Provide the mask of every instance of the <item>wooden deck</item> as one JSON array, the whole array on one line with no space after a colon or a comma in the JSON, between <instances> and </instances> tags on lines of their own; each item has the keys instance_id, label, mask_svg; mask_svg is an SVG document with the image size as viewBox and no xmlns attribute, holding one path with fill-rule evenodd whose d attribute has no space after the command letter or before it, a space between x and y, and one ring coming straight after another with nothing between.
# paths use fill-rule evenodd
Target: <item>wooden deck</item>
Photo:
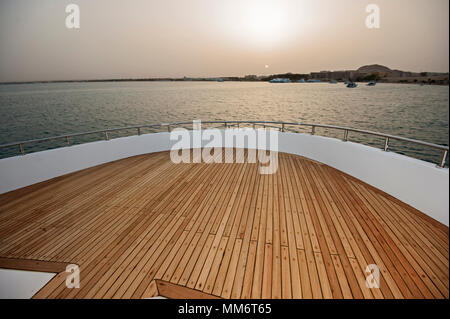
<instances>
[{"instance_id":1,"label":"wooden deck","mask_svg":"<svg viewBox=\"0 0 450 319\"><path fill-rule=\"evenodd\" d=\"M392 197L330 167L298 156L279 153L279 170L274 175L259 175L258 164L172 164L167 151L125 159L91 168L5 194L0 196L0 261L10 260L9 265L25 259L80 265L80 289L68 289L65 285L66 272L62 271L36 294L34 298L138 298L156 296L159 288L167 295L181 298L211 296L226 298L449 298L449 235L448 228ZM366 267L370 264L377 264L381 271L380 289L366 288Z\"/></svg>"}]
</instances>

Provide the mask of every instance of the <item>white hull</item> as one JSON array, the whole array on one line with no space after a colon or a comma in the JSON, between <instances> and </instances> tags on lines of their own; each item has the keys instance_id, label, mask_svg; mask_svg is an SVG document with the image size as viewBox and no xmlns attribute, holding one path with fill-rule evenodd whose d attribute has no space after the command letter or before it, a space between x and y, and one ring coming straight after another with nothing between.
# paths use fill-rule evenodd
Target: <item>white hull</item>
<instances>
[{"instance_id":1,"label":"white hull","mask_svg":"<svg viewBox=\"0 0 450 319\"><path fill-rule=\"evenodd\" d=\"M398 154L351 142L345 142L337 139L305 134L279 132L279 151L299 155L328 165L365 182L389 194L406 203L448 226L449 222L449 170L445 168L438 168L433 164ZM137 136L132 136L114 139L107 141L100 141L39 152L0 160L0 194L73 172L105 163L137 155L169 150L172 145L169 138L170 133L154 133ZM248 147L239 144L234 147Z\"/></svg>"}]
</instances>

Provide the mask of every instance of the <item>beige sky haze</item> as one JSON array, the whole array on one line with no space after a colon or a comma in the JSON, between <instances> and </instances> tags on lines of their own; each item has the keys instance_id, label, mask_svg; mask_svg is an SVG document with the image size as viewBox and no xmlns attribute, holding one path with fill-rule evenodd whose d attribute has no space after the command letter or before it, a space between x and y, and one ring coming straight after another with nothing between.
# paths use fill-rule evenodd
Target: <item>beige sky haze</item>
<instances>
[{"instance_id":1,"label":"beige sky haze","mask_svg":"<svg viewBox=\"0 0 450 319\"><path fill-rule=\"evenodd\" d=\"M401 70L449 72L449 0L204 0L42 0L38 1L16 0L0 0L0 82L15 81L159 77L206 76L241 76L247 74L269 74L287 72L308 73L312 71L354 69L362 65L377 63ZM380 29L368 29L365 24L366 6L372 2L380 7ZM67 29L65 7L71 3L78 4L80 9L80 29Z\"/></svg>"}]
</instances>

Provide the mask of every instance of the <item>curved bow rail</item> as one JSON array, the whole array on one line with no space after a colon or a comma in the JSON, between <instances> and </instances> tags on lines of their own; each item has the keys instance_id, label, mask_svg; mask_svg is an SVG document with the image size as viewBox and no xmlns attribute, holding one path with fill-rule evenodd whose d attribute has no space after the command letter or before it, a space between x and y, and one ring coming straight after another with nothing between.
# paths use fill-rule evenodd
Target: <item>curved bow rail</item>
<instances>
[{"instance_id":1,"label":"curved bow rail","mask_svg":"<svg viewBox=\"0 0 450 319\"><path fill-rule=\"evenodd\" d=\"M449 149L448 146L441 145L413 139L377 132L341 126L307 123L272 121L237 121L232 120L228 121L201 121L202 124L218 125L214 128L223 128L239 127L249 125L253 127L274 128L284 132L293 131L286 126L310 127L312 136L316 133L316 128L324 128L343 131L343 141L348 141L350 132L380 137L385 139L383 150L388 152L390 140L394 140L406 142L442 151L442 156L438 167L444 168ZM24 145L48 141L64 139L67 141L67 145L71 146L71 138L76 137L97 134L103 134L105 140L110 140L109 133L128 130L136 130L138 135L141 135L141 130L145 128L164 129L170 132L172 127L184 125L193 125L193 121L187 122L176 122L153 124L130 126L115 128L91 131L62 135L38 139L27 140L0 145L0 148L19 146L21 154L25 155Z\"/></svg>"}]
</instances>

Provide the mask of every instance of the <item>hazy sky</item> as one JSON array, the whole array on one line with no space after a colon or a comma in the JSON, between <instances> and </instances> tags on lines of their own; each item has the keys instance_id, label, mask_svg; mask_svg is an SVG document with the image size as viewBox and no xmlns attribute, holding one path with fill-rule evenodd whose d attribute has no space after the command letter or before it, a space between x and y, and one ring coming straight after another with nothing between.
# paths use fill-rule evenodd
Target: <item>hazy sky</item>
<instances>
[{"instance_id":1,"label":"hazy sky","mask_svg":"<svg viewBox=\"0 0 450 319\"><path fill-rule=\"evenodd\" d=\"M38 0L0 0L0 82L13 81L118 78L201 76L224 76L289 72L308 73L312 71L354 69L365 64L379 63L392 68L414 71L434 71L449 72L449 0L188 0ZM65 23L66 16L65 7L71 3L78 4L80 9L80 29L67 29ZM367 4L376 3L380 9L380 29L368 29L365 24Z\"/></svg>"}]
</instances>

